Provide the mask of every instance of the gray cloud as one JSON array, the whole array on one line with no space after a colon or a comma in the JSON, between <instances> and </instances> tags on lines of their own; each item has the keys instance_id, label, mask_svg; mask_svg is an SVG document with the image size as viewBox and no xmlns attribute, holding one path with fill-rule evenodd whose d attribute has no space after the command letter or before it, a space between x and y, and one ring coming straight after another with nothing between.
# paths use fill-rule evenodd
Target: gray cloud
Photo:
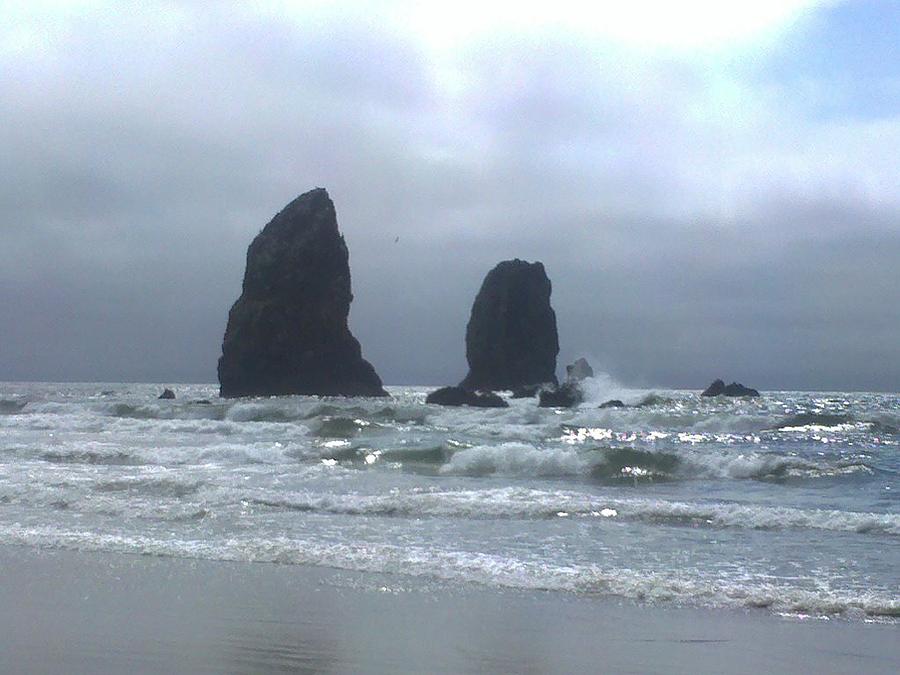
<instances>
[{"instance_id":1,"label":"gray cloud","mask_svg":"<svg viewBox=\"0 0 900 675\"><path fill-rule=\"evenodd\" d=\"M765 81L767 56L656 54L556 33L485 40L437 57L399 26L376 22L361 12L315 13L306 21L229 9L196 13L185 4L178 13L82 14L58 28L44 48L0 52L0 148L0 305L3 309L0 379L213 380L227 311L239 292L246 246L267 220L295 195L319 184L329 188L350 248L355 298L350 321L368 356L387 382L446 383L465 373L463 338L469 307L485 273L499 260L515 256L544 261L553 281L564 362L586 353L625 383L699 387L718 374L762 387L896 389L900 373L897 296L900 285L900 207L895 190L900 128L897 118L819 119L778 82Z\"/></svg>"}]
</instances>

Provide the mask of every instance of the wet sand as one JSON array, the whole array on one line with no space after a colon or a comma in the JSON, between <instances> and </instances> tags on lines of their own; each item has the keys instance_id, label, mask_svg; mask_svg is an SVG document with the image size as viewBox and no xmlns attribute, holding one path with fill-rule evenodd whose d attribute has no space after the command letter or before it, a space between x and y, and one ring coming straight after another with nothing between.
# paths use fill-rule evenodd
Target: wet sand
<instances>
[{"instance_id":1,"label":"wet sand","mask_svg":"<svg viewBox=\"0 0 900 675\"><path fill-rule=\"evenodd\" d=\"M375 575L292 565L219 562L0 546L0 672L57 673L405 673L895 673L900 671L900 625L856 621L782 618L763 610L710 610L632 604L608 598L447 585L397 576Z\"/></svg>"}]
</instances>

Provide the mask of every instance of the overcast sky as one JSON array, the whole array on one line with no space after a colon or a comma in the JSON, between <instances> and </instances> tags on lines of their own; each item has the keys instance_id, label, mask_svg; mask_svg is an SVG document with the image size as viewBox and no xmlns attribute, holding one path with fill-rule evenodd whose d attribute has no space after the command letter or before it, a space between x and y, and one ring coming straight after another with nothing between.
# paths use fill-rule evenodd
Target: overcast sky
<instances>
[{"instance_id":1,"label":"overcast sky","mask_svg":"<svg viewBox=\"0 0 900 675\"><path fill-rule=\"evenodd\" d=\"M328 188L349 247L354 293L350 322L364 353L387 383L453 384L465 375L464 334L470 306L486 272L502 258L542 260L552 281L561 344L560 367L581 355L629 386L701 388L716 376L762 388L900 390L900 2L784 0L648 2L457 2L425 3L244 2L199 9L201 2L0 2L0 380L213 382L228 310L240 292L246 248L260 228L291 199L317 185Z\"/></svg>"}]
</instances>

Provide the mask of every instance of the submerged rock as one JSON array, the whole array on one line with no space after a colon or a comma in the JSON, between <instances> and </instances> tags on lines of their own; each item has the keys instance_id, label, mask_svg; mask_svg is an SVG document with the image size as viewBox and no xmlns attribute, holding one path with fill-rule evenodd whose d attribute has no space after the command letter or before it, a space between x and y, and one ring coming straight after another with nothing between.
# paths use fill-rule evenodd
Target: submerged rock
<instances>
[{"instance_id":1,"label":"submerged rock","mask_svg":"<svg viewBox=\"0 0 900 675\"><path fill-rule=\"evenodd\" d=\"M169 388L164 388L163 392L157 398L161 400L166 399L175 399L176 396L173 390Z\"/></svg>"},{"instance_id":2,"label":"submerged rock","mask_svg":"<svg viewBox=\"0 0 900 675\"><path fill-rule=\"evenodd\" d=\"M448 406L462 406L503 408L508 407L508 403L499 396L492 392L482 393L470 391L459 386L447 386L431 392L426 399L426 403Z\"/></svg>"},{"instance_id":3,"label":"submerged rock","mask_svg":"<svg viewBox=\"0 0 900 675\"><path fill-rule=\"evenodd\" d=\"M539 407L573 407L579 404L583 399L583 393L576 383L569 382L552 389L546 389L541 391L539 397Z\"/></svg>"},{"instance_id":4,"label":"submerged rock","mask_svg":"<svg viewBox=\"0 0 900 675\"><path fill-rule=\"evenodd\" d=\"M622 408L627 406L620 400L616 399L612 399L605 402L598 407L602 409L613 408Z\"/></svg>"},{"instance_id":5,"label":"submerged rock","mask_svg":"<svg viewBox=\"0 0 900 675\"><path fill-rule=\"evenodd\" d=\"M744 397L742 396L756 397L760 396L759 391L745 386L739 383L733 382L727 386L721 379L715 379L701 395L707 397L713 397L722 395L730 397Z\"/></svg>"},{"instance_id":6,"label":"submerged rock","mask_svg":"<svg viewBox=\"0 0 900 675\"><path fill-rule=\"evenodd\" d=\"M556 384L556 360L559 349L556 316L550 304L551 283L541 262L530 263L517 259L501 262L488 273L475 299L466 331L466 352L470 372L459 386L471 390L513 389L546 383Z\"/></svg>"},{"instance_id":7,"label":"submerged rock","mask_svg":"<svg viewBox=\"0 0 900 675\"><path fill-rule=\"evenodd\" d=\"M221 397L299 394L345 396L387 396L372 365L362 358L360 345L348 328L347 320L352 299L348 252L343 236L339 233L334 206L325 189L317 188L298 197L273 218L253 241L248 250L242 293L230 311L218 368Z\"/></svg>"},{"instance_id":8,"label":"submerged rock","mask_svg":"<svg viewBox=\"0 0 900 675\"><path fill-rule=\"evenodd\" d=\"M579 358L572 364L566 366L567 381L572 382L579 382L589 377L593 377L594 373L592 368L586 359L582 358Z\"/></svg>"}]
</instances>

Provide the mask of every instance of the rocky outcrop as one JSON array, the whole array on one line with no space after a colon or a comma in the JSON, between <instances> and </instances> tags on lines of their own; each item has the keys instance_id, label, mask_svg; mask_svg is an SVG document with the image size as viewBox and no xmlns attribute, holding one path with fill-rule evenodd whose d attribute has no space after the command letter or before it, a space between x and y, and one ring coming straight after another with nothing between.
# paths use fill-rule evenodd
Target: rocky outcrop
<instances>
[{"instance_id":1,"label":"rocky outcrop","mask_svg":"<svg viewBox=\"0 0 900 675\"><path fill-rule=\"evenodd\" d=\"M586 359L582 358L579 358L572 364L566 366L567 381L572 382L579 382L589 377L593 377L594 373L592 368Z\"/></svg>"},{"instance_id":2,"label":"rocky outcrop","mask_svg":"<svg viewBox=\"0 0 900 675\"><path fill-rule=\"evenodd\" d=\"M617 408L623 408L627 406L621 400L617 399L612 399L605 402L599 406L600 409Z\"/></svg>"},{"instance_id":3,"label":"rocky outcrop","mask_svg":"<svg viewBox=\"0 0 900 675\"><path fill-rule=\"evenodd\" d=\"M756 397L760 396L759 391L745 386L739 383L733 382L727 385L721 379L717 379L711 383L707 389L703 391L701 395L707 397L713 397L722 395L730 397L742 397L747 396L752 397Z\"/></svg>"},{"instance_id":4,"label":"rocky outcrop","mask_svg":"<svg viewBox=\"0 0 900 675\"><path fill-rule=\"evenodd\" d=\"M583 394L579 386L575 383L568 382L555 388L545 389L540 392L539 397L539 407L574 407L583 401Z\"/></svg>"},{"instance_id":5,"label":"rocky outcrop","mask_svg":"<svg viewBox=\"0 0 900 675\"><path fill-rule=\"evenodd\" d=\"M488 273L475 299L466 333L466 352L470 372L459 386L471 390L513 389L546 383L556 384L556 360L559 347L555 313L550 305L551 283L541 262L530 263L517 259L501 262Z\"/></svg>"},{"instance_id":6,"label":"rocky outcrop","mask_svg":"<svg viewBox=\"0 0 900 675\"><path fill-rule=\"evenodd\" d=\"M175 399L176 396L173 390L169 388L164 388L163 392L157 398L161 400L171 399Z\"/></svg>"},{"instance_id":7,"label":"rocky outcrop","mask_svg":"<svg viewBox=\"0 0 900 675\"><path fill-rule=\"evenodd\" d=\"M545 388L552 388L552 385L538 384L534 384L532 385L527 385L516 387L511 390L511 397L515 399L522 398L534 398L541 391Z\"/></svg>"},{"instance_id":8,"label":"rocky outcrop","mask_svg":"<svg viewBox=\"0 0 900 675\"><path fill-rule=\"evenodd\" d=\"M253 241L248 250L242 293L230 311L218 368L221 395L225 397L298 394L346 396L386 396L381 381L371 364L362 358L360 345L348 328L347 319L352 298L347 246L338 228L334 206L325 189L317 188L298 197L273 218Z\"/></svg>"},{"instance_id":9,"label":"rocky outcrop","mask_svg":"<svg viewBox=\"0 0 900 675\"><path fill-rule=\"evenodd\" d=\"M501 408L508 407L508 403L499 396L491 392L481 393L471 391L459 386L448 386L434 391L427 396L426 403L448 406L463 406Z\"/></svg>"},{"instance_id":10,"label":"rocky outcrop","mask_svg":"<svg viewBox=\"0 0 900 675\"><path fill-rule=\"evenodd\" d=\"M583 380L589 377L593 377L593 371L586 359L580 358L572 364L566 366L567 377L566 382L558 386L544 386L539 393L539 407L573 407L581 403L584 399L584 392L581 384ZM605 403L602 407L608 407Z\"/></svg>"}]
</instances>

